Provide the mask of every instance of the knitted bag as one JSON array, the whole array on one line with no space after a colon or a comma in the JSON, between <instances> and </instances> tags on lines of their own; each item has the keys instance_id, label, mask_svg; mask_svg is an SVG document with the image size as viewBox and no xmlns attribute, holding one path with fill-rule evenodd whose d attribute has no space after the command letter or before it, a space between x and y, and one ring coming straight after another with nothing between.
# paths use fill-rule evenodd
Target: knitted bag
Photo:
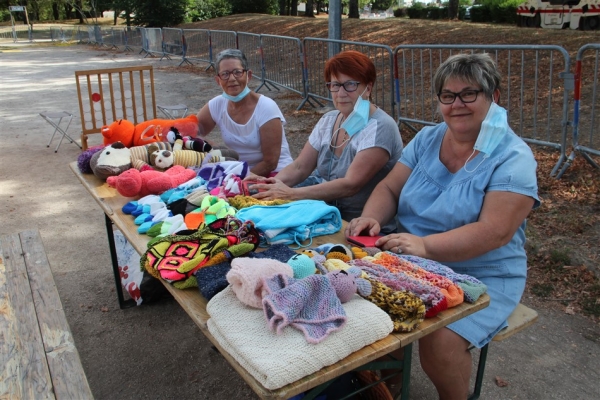
<instances>
[{"instance_id":1,"label":"knitted bag","mask_svg":"<svg viewBox=\"0 0 600 400\"><path fill-rule=\"evenodd\" d=\"M151 240L148 244L148 249L140 259L140 266L156 278L162 278L180 289L197 286L197 282L193 274L197 269L222 262L235 257L241 256L257 248L259 241L258 233L251 223L243 223L235 218L229 217L225 219L220 219L209 225L201 225L197 231L185 231L178 235L171 235Z\"/></svg>"}]
</instances>

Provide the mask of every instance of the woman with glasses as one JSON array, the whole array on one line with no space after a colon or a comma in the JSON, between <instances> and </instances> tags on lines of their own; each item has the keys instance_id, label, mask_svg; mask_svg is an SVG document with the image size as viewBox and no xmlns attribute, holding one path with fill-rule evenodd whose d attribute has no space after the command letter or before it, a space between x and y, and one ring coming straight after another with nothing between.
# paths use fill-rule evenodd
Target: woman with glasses
<instances>
[{"instance_id":1,"label":"woman with glasses","mask_svg":"<svg viewBox=\"0 0 600 400\"><path fill-rule=\"evenodd\" d=\"M506 110L497 105L500 93L500 73L488 54L460 54L451 57L441 64L434 76L433 83L438 99L443 122L435 126L423 128L406 147L399 162L385 179L377 186L364 208L362 216L348 223L346 235L376 235L380 233L380 226L395 214L400 232L382 237L375 243L379 248L399 254L418 256L445 264L458 273L474 276L486 284L491 301L489 307L456 322L421 339L419 345L421 364L437 389L440 399L467 399L471 369L470 346L481 348L506 326L507 318L518 304L525 286L527 263L525 248L525 220L530 211L539 205L536 175L536 162L529 146L508 127Z\"/></svg>"},{"instance_id":2,"label":"woman with glasses","mask_svg":"<svg viewBox=\"0 0 600 400\"><path fill-rule=\"evenodd\" d=\"M217 125L220 129L223 141L228 148L236 151L239 155L239 161L247 161L250 171L254 174L260 176L272 176L293 161L290 152L284 129L286 122L284 117L276 103L270 98L257 94L249 89L248 84L252 76L252 71L248 69L248 62L242 51L235 49L226 49L218 54L215 67L217 72L215 79L223 90L223 94L210 100L197 114L199 122L199 134L206 137Z\"/></svg>"},{"instance_id":3,"label":"woman with glasses","mask_svg":"<svg viewBox=\"0 0 600 400\"><path fill-rule=\"evenodd\" d=\"M376 80L376 70L372 61L365 55L356 51L344 51L326 61L324 75L327 88L330 92L335 110L327 112L317 123L298 157L289 165L279 172L277 176L249 188L265 190L253 196L259 199L286 199L290 200L311 199L323 200L337 207L345 221L360 216L363 207L373 189L388 173L399 159L403 146L398 127L392 118L369 100ZM390 232L395 231L395 223L392 219L386 229Z\"/></svg>"}]
</instances>

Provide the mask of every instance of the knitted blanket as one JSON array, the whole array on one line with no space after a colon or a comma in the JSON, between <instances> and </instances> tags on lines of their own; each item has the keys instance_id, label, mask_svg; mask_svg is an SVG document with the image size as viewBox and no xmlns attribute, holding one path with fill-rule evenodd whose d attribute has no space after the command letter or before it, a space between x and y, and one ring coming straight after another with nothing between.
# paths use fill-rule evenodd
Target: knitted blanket
<instances>
[{"instance_id":1,"label":"knitted blanket","mask_svg":"<svg viewBox=\"0 0 600 400\"><path fill-rule=\"evenodd\" d=\"M264 234L267 244L296 244L300 245L302 241L318 236L332 234L338 232L342 226L342 220L339 210L335 207L329 205L322 201L312 200L300 200L285 204L269 206L257 205L239 210L235 216L243 221L252 220L256 227Z\"/></svg>"},{"instance_id":2,"label":"knitted blanket","mask_svg":"<svg viewBox=\"0 0 600 400\"><path fill-rule=\"evenodd\" d=\"M347 323L341 330L331 333L328 338L318 344L308 343L301 332L295 329L285 329L280 336L268 329L263 311L243 305L237 298L230 286L213 297L206 306L209 314L208 329L220 345L224 349L259 382L266 388L272 390L282 387L339 361L352 353L385 337L392 331L393 325L389 316L375 305L357 296L343 305L347 315Z\"/></svg>"}]
</instances>

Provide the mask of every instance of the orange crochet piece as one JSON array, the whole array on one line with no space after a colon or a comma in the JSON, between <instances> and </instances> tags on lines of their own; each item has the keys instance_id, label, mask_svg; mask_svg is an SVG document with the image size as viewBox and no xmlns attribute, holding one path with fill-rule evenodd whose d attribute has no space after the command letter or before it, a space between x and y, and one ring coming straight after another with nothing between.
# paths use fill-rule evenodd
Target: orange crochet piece
<instances>
[{"instance_id":1,"label":"orange crochet piece","mask_svg":"<svg viewBox=\"0 0 600 400\"><path fill-rule=\"evenodd\" d=\"M374 256L374 263L381 265L393 273L403 273L410 276L424 281L431 285L439 288L447 299L449 309L460 304L464 301L464 294L463 290L449 279L440 275L428 271L412 263L401 258L386 252L380 252Z\"/></svg>"}]
</instances>

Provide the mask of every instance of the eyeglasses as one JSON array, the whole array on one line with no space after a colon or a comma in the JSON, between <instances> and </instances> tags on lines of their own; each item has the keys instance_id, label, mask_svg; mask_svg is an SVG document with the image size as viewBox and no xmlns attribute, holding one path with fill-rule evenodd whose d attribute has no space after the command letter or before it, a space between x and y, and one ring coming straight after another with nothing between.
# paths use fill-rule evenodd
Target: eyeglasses
<instances>
[{"instance_id":1,"label":"eyeglasses","mask_svg":"<svg viewBox=\"0 0 600 400\"><path fill-rule=\"evenodd\" d=\"M465 90L459 93L449 92L449 91L438 93L438 97L439 101L443 104L453 104L457 96L463 103L472 103L476 101L479 93L484 90Z\"/></svg>"},{"instance_id":2,"label":"eyeglasses","mask_svg":"<svg viewBox=\"0 0 600 400\"><path fill-rule=\"evenodd\" d=\"M357 90L360 83L361 82L355 81L347 81L343 83L335 82L327 82L326 85L327 89L331 92L338 92L342 86L346 92L353 92Z\"/></svg>"},{"instance_id":3,"label":"eyeglasses","mask_svg":"<svg viewBox=\"0 0 600 400\"><path fill-rule=\"evenodd\" d=\"M246 71L248 71L245 69L235 69L231 71L224 71L217 74L221 80L228 80L231 75L232 75L236 78L241 78Z\"/></svg>"}]
</instances>

